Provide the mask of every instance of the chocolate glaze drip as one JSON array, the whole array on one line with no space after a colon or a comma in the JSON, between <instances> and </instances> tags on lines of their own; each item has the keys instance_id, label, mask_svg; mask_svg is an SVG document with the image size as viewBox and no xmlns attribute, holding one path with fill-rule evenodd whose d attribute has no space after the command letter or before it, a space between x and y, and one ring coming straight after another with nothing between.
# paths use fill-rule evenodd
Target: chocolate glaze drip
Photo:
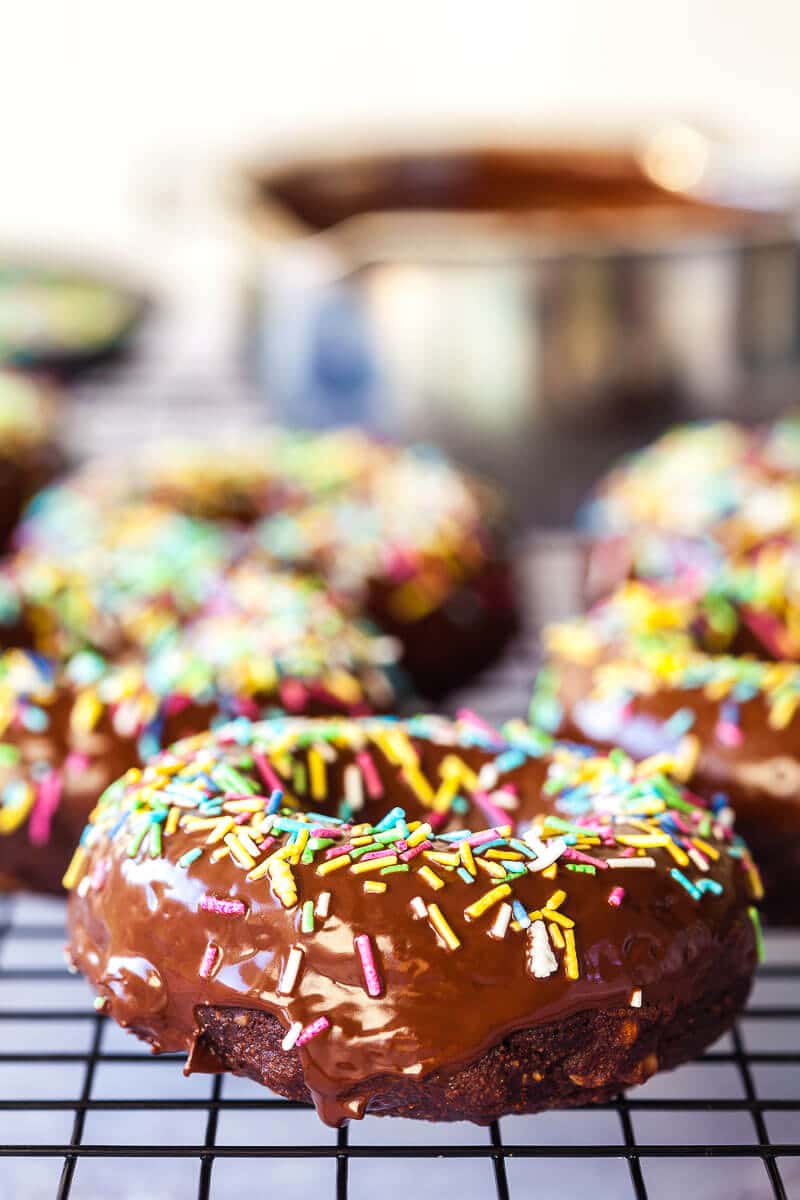
<instances>
[{"instance_id":1,"label":"chocolate glaze drip","mask_svg":"<svg viewBox=\"0 0 800 1200\"><path fill-rule=\"evenodd\" d=\"M530 932L509 930L503 938L489 936L495 908L468 922L463 912L494 883L480 874L471 885L454 872L435 893L415 871L387 875L385 894L365 894L364 881L382 876L341 870L320 877L316 863L294 866L299 903L287 909L265 877L251 882L229 855L212 864L206 831L180 829L164 841L163 853L155 858L140 848L133 855L127 834L110 837L97 828L87 840L84 874L70 900L70 958L104 997L111 1015L161 1051L187 1051L189 1071L219 1069L202 1038L199 1007L246 1008L273 1014L284 1029L328 1018L330 1028L287 1054L300 1056L305 1083L323 1120L335 1124L370 1111L371 1080L454 1072L516 1031L560 1021L572 1014L628 1005L636 988L650 1004L687 995L694 970L718 950L751 901L744 864L724 849L707 874L722 890L696 900L669 875L675 861L661 848L646 852L657 859L656 869L599 869L595 875L558 868L557 880L527 871L512 887L527 910L541 910L557 888L567 893L563 909L575 923L580 977L569 979L562 964L546 978L533 978L528 960ZM398 804L410 820L431 815L403 774L376 743L368 747L384 793L357 816L370 821ZM523 829L537 812L559 809L559 802L542 792L553 758L528 758L500 779L518 790L512 821ZM437 787L442 760L453 753L476 768L497 761L497 751L455 745L412 736L423 775ZM327 775L326 800L304 798L303 805L317 811L339 799L346 769L355 762L355 748L341 745ZM425 916L414 918L411 903L418 896L438 904L461 944L450 951ZM368 995L354 938L369 935L380 980L380 996ZM303 905L330 891L330 916L316 920L313 934L301 931ZM303 953L298 982L290 995L280 994L280 982L293 946ZM487 827L478 797L473 792L466 817L448 816L450 826ZM200 903L208 896L243 903L244 916L207 911ZM211 978L198 974L210 942L219 948ZM593 846L596 859L619 857L620 846ZM187 868L179 865L180 856L200 846L205 852ZM625 901L615 908L607 899L615 885L624 885ZM226 747L225 759L241 763L242 747Z\"/></svg>"}]
</instances>

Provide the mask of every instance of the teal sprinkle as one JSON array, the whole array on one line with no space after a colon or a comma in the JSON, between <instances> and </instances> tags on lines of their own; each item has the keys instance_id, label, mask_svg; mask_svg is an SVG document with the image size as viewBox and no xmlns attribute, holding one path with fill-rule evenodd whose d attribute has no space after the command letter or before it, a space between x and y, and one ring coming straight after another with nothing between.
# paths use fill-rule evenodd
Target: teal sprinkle
<instances>
[{"instance_id":1,"label":"teal sprinkle","mask_svg":"<svg viewBox=\"0 0 800 1200\"><path fill-rule=\"evenodd\" d=\"M25 729L31 732L38 733L45 732L49 726L49 718L47 712L43 709L37 706L31 705L25 705L22 710L20 717L21 722Z\"/></svg>"},{"instance_id":2,"label":"teal sprinkle","mask_svg":"<svg viewBox=\"0 0 800 1200\"><path fill-rule=\"evenodd\" d=\"M178 860L178 865L182 868L186 869L195 861L202 856L203 852L201 848L197 847L186 851Z\"/></svg>"},{"instance_id":3,"label":"teal sprinkle","mask_svg":"<svg viewBox=\"0 0 800 1200\"><path fill-rule=\"evenodd\" d=\"M718 881L707 877L705 877L698 880L696 884L697 890L701 893L710 892L715 895L720 895L723 891L723 887Z\"/></svg>"},{"instance_id":4,"label":"teal sprinkle","mask_svg":"<svg viewBox=\"0 0 800 1200\"><path fill-rule=\"evenodd\" d=\"M690 895L693 899L698 900L701 898L701 891L677 868L671 868L670 874Z\"/></svg>"},{"instance_id":5,"label":"teal sprinkle","mask_svg":"<svg viewBox=\"0 0 800 1200\"><path fill-rule=\"evenodd\" d=\"M451 810L458 815L462 815L469 811L469 803L466 798L460 795L456 795L451 802Z\"/></svg>"}]
</instances>

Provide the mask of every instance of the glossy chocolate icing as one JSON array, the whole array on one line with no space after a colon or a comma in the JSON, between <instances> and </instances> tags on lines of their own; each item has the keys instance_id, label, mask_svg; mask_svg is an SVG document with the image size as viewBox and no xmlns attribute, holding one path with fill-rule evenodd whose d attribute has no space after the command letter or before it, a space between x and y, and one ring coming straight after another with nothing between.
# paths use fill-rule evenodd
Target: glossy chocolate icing
<instances>
[{"instance_id":1,"label":"glossy chocolate icing","mask_svg":"<svg viewBox=\"0 0 800 1200\"><path fill-rule=\"evenodd\" d=\"M464 911L499 882L476 868L473 882L433 860L425 861L444 882L435 891L417 870L429 852L453 853L454 842L436 841L408 861L408 872L353 871L368 859L319 875L331 847L293 867L298 902L287 904L275 879L250 879L219 838L209 847L209 823L193 829L191 812L156 852L137 836L137 780L132 778L103 801L70 869L70 954L75 965L89 977L113 1017L161 1051L187 1050L189 1070L223 1068L209 1058L196 1013L199 1006L242 1007L271 1013L287 1031L325 1018L330 1026L288 1054L299 1054L306 1084L323 1119L334 1124L369 1111L375 1080L455 1071L515 1031L557 1022L572 1014L634 1004L640 988L646 1005L687 994L695 964L708 961L752 902L752 873L742 846L729 846L721 818L701 818L717 860L685 868L687 875L708 877L708 892L694 895L669 873L676 862L662 846L637 851L614 841L588 850L594 863L651 855L654 868L595 868L595 875L568 868L570 848L546 877L535 865L537 851L519 859L527 868L513 879L507 901L519 900L528 912L555 905L573 928L577 949L574 969L549 940L540 979L532 975L531 932L511 925L501 937L495 926L499 902L470 920ZM440 828L483 829L508 806L508 819L521 831L533 824L552 849L554 834L535 813L615 810L614 785L593 788L594 800L578 810L572 783L588 761L520 731L508 741L477 727L426 717L412 722L275 722L224 730L216 737L173 748L172 762L232 761L261 793L266 788L263 766L249 764L253 744L267 757L267 779L295 780L312 770L308 745L335 747L322 794L293 789L301 809L336 810L358 755L366 751L372 763L374 796L349 821L375 821L397 805L412 819L428 819ZM461 814L434 799L455 758L480 773L469 785L459 784ZM379 977L378 994L368 995L365 974L353 943L367 934ZM434 927L430 909L415 917L416 897L437 905L460 944L452 950ZM322 893L330 893L330 914L303 933L304 904L318 905ZM301 972L291 994L280 993L292 946L301 948ZM619 786L634 768L620 760L601 764ZM219 948L209 979L200 975L210 943ZM626 822L614 829L641 836L644 826ZM388 884L384 893L365 893L365 881ZM619 884L625 895L617 906L608 896ZM232 915L213 910L216 901L232 904ZM181 856L203 848L187 867ZM156 761L143 782L158 780ZM691 824L695 818L689 804L680 810Z\"/></svg>"}]
</instances>

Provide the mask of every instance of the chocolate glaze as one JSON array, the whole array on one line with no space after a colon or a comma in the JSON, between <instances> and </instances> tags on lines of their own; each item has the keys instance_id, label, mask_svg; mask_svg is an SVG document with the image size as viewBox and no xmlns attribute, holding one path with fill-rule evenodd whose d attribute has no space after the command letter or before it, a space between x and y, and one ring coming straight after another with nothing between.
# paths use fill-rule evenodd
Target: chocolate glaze
<instances>
[{"instance_id":1,"label":"chocolate glaze","mask_svg":"<svg viewBox=\"0 0 800 1200\"><path fill-rule=\"evenodd\" d=\"M714 957L752 899L743 862L723 851L708 874L723 887L696 900L668 874L673 861L662 848L650 851L658 860L657 869L599 870L595 876L557 867L557 880L527 871L512 888L527 910L540 909L557 888L568 893L562 910L575 922L580 976L568 979L562 966L546 978L533 978L526 966L527 933L510 931L501 939L488 936L496 909L468 922L463 913L494 882L481 876L471 885L454 873L434 893L414 871L388 875L385 894L364 894L364 876L346 868L321 877L313 864L295 866L299 903L287 909L264 878L251 882L229 856L211 864L209 850L187 868L177 864L183 853L205 844L207 833L180 829L165 841L162 856L131 852L127 833L109 837L102 830L119 810L115 801L86 841L69 909L70 957L106 1000L111 1016L162 1051L187 1050L189 1070L220 1069L198 1018L198 1008L243 1008L273 1015L284 1029L328 1016L331 1029L286 1054L299 1055L304 1083L324 1121L335 1124L364 1114L387 1080L447 1078L515 1032L561 1022L575 1014L630 1005L633 990L642 989L646 1004L679 1004L689 993L697 967ZM453 753L476 767L495 762L499 751L459 744L455 729L438 720L431 738L412 736L422 772L436 788L442 759ZM560 807L541 790L555 759L530 757L499 780L518 789L512 820L524 828L537 812ZM397 804L412 818L431 815L377 742L367 743L383 784L383 795L357 816L369 821ZM450 951L425 918L414 918L409 903L417 896L438 903L462 944ZM368 997L353 939L362 933L371 937L382 994ZM301 933L302 904L331 892L330 914L311 935ZM278 987L291 947L303 947L302 973L292 995L279 995ZM354 751L345 744L328 772L326 796L335 802ZM247 916L224 916L200 907L205 896L243 901ZM477 795L472 793L467 817L448 816L449 822L475 829L487 826ZM197 974L210 940L222 951L212 977L204 980ZM248 749L231 743L222 752L226 760L240 764ZM594 846L591 853L602 860L620 855L620 846ZM611 886L624 885L625 899L618 908L607 902ZM254 768L241 771L264 787Z\"/></svg>"}]
</instances>

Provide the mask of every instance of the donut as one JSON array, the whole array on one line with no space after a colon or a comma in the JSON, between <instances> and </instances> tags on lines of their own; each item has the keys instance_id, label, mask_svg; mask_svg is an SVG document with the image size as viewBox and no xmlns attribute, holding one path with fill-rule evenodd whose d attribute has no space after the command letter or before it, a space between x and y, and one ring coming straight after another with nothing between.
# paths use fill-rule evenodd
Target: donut
<instances>
[{"instance_id":1,"label":"donut","mask_svg":"<svg viewBox=\"0 0 800 1200\"><path fill-rule=\"evenodd\" d=\"M106 359L122 348L143 315L145 303L140 296L100 278L69 270L29 263L3 262L0 266L0 362L24 368L68 374Z\"/></svg>"},{"instance_id":2,"label":"donut","mask_svg":"<svg viewBox=\"0 0 800 1200\"><path fill-rule=\"evenodd\" d=\"M50 481L63 464L56 438L56 393L51 387L15 371L0 368L0 548L5 548L26 503L34 493Z\"/></svg>"},{"instance_id":3,"label":"donut","mask_svg":"<svg viewBox=\"0 0 800 1200\"><path fill-rule=\"evenodd\" d=\"M0 656L0 874L18 886L59 893L65 866L98 796L117 776L179 737L243 714L257 718L279 708L294 712L326 714L386 711L393 708L401 681L395 666L397 650L391 640L352 620L335 605L321 583L275 572L258 578L263 595L256 611L219 596L214 609L161 640L148 657L128 655L112 661L85 649L63 662L18 647Z\"/></svg>"},{"instance_id":4,"label":"donut","mask_svg":"<svg viewBox=\"0 0 800 1200\"><path fill-rule=\"evenodd\" d=\"M6 586L26 620L57 627L48 637L107 648L129 616L131 599L146 636L172 615L180 622L193 613L216 578L241 559L320 573L336 593L402 643L404 665L418 689L434 695L459 684L494 658L516 627L508 564L503 551L497 498L487 487L464 476L432 451L389 447L353 430L313 436L277 430L231 447L178 447L126 468L95 465L38 497L18 533L19 554L6 566Z\"/></svg>"},{"instance_id":5,"label":"donut","mask_svg":"<svg viewBox=\"0 0 800 1200\"><path fill-rule=\"evenodd\" d=\"M765 910L772 921L796 924L800 919L796 880L800 864L800 663L758 651L765 646L792 649L797 657L796 624L783 625L773 613L755 611L747 626L734 606L716 595L688 596L683 589L636 582L625 585L584 617L547 628L544 635L546 661L537 678L530 713L531 721L561 736L578 737L599 747L618 746L639 757L665 751L681 764L681 775L705 796L724 790L737 816L737 824L762 868L766 893Z\"/></svg>"},{"instance_id":6,"label":"donut","mask_svg":"<svg viewBox=\"0 0 800 1200\"><path fill-rule=\"evenodd\" d=\"M716 572L725 559L745 554L766 541L780 537L796 537L800 529L800 409L771 424L752 429L729 422L710 422L679 426L626 459L600 483L582 515L582 525L601 542L592 555L592 592L606 592L627 574L663 578Z\"/></svg>"},{"instance_id":7,"label":"donut","mask_svg":"<svg viewBox=\"0 0 800 1200\"><path fill-rule=\"evenodd\" d=\"M728 1028L748 994L758 953L757 873L721 798L709 807L671 781L659 761L637 765L619 750L607 757L557 744L517 722L501 733L467 713L454 723L438 717L238 720L216 731L186 739L113 784L100 799L67 871L69 958L97 991L96 1007L161 1051L187 1052L186 1071L225 1070L249 1077L296 1101L313 1100L322 1119L333 1125L368 1113L486 1123L505 1114L602 1100L698 1053Z\"/></svg>"}]
</instances>

